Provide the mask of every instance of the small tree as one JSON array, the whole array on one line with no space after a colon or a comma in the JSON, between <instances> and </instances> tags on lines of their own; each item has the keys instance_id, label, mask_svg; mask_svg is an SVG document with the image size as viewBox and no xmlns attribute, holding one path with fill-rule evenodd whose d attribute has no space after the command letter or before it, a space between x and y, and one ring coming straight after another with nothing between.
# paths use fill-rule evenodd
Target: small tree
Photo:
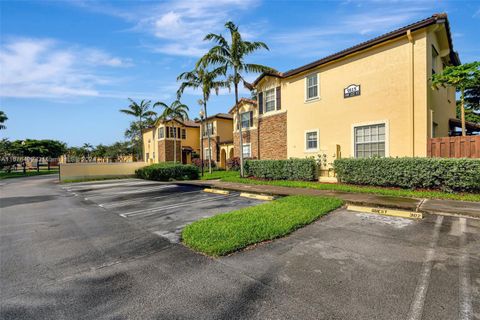
<instances>
[{"instance_id":1,"label":"small tree","mask_svg":"<svg viewBox=\"0 0 480 320\"><path fill-rule=\"evenodd\" d=\"M440 86L444 87L449 86L455 87L457 92L460 92L460 111L462 131L462 136L466 136L465 115L465 91L478 85L480 77L480 62L471 62L473 63L468 63L458 66L447 66L442 73L432 75L432 87L437 90Z\"/></svg>"},{"instance_id":2,"label":"small tree","mask_svg":"<svg viewBox=\"0 0 480 320\"><path fill-rule=\"evenodd\" d=\"M184 104L182 104L179 100L175 100L170 106L162 102L156 102L153 107L162 107L163 111L159 119L166 121L171 120L173 128L174 134L174 163L176 163L176 152L177 132L175 124L176 120L183 122L189 119L188 114L189 108Z\"/></svg>"}]
</instances>

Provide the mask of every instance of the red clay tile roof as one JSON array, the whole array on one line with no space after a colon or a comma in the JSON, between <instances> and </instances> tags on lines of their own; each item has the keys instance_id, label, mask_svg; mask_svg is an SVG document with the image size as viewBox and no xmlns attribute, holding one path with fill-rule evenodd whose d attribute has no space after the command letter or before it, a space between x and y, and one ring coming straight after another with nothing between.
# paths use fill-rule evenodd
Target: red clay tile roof
<instances>
[{"instance_id":1,"label":"red clay tile roof","mask_svg":"<svg viewBox=\"0 0 480 320\"><path fill-rule=\"evenodd\" d=\"M246 98L241 98L238 103L240 104L241 102L245 102L250 103L256 105L257 103L257 101L252 99ZM236 105L234 105L229 111L229 113L232 113L235 109Z\"/></svg>"},{"instance_id":2,"label":"red clay tile roof","mask_svg":"<svg viewBox=\"0 0 480 320\"><path fill-rule=\"evenodd\" d=\"M256 86L260 80L267 76L282 78L289 77L310 69L346 56L353 53L366 49L386 41L405 35L408 30L414 31L435 24L445 23L449 44L451 49L450 58L454 65L460 65L460 60L457 53L453 51L453 46L447 14L445 13L439 13L431 16L431 17L421 20L398 29L387 33L367 41L328 56L303 66L288 71L283 73L263 73L253 82L253 86Z\"/></svg>"}]
</instances>

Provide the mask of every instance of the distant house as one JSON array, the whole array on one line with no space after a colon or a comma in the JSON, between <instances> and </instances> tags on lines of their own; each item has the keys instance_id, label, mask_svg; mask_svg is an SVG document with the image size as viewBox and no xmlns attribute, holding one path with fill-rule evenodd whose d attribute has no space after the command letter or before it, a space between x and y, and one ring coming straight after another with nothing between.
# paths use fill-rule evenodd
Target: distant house
<instances>
[{"instance_id":1,"label":"distant house","mask_svg":"<svg viewBox=\"0 0 480 320\"><path fill-rule=\"evenodd\" d=\"M188 121L168 120L169 121L158 120L155 125L143 130L144 161L150 163L169 162L174 160L174 140L176 140L176 153L177 161L186 164L191 162L193 152L199 154L200 137L199 134L199 124L193 121L187 120Z\"/></svg>"}]
</instances>

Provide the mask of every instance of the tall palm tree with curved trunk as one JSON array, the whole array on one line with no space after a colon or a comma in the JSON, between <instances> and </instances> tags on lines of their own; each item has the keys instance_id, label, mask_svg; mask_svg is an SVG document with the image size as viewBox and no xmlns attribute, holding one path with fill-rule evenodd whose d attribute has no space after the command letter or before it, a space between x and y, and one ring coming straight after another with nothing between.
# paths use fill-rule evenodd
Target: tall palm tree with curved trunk
<instances>
[{"instance_id":1,"label":"tall palm tree with curved trunk","mask_svg":"<svg viewBox=\"0 0 480 320\"><path fill-rule=\"evenodd\" d=\"M167 121L171 120L173 128L174 134L174 163L176 163L176 153L177 131L175 125L176 120L183 122L189 119L188 114L189 109L187 105L183 104L180 100L176 100L169 106L163 102L156 102L153 107L159 107L163 108L163 112L161 114L159 118L160 120Z\"/></svg>"},{"instance_id":2,"label":"tall palm tree with curved trunk","mask_svg":"<svg viewBox=\"0 0 480 320\"><path fill-rule=\"evenodd\" d=\"M137 120L138 133L131 140L138 139L140 142L142 138L142 133L143 129L147 126L147 123L151 123L153 118L157 116L156 112L150 109L151 100L142 100L139 104L129 97L130 104L127 109L120 109L120 112L135 117ZM139 143L139 158L143 160L143 143ZM134 143L134 141L131 142Z\"/></svg>"},{"instance_id":3,"label":"tall palm tree with curved trunk","mask_svg":"<svg viewBox=\"0 0 480 320\"><path fill-rule=\"evenodd\" d=\"M237 27L233 22L229 21L225 25L230 34L230 44L222 35L210 33L203 39L217 43L197 62L197 66L215 65L222 66L226 72L231 71L229 79L233 83L235 90L235 102L240 143L240 171L242 178L244 175L243 147L242 127L240 121L240 114L238 106L239 99L238 94L238 86L241 80L247 88L252 88L244 78L243 74L246 73L276 72L273 68L258 64L246 63L245 58L250 54L258 50L263 49L269 50L268 46L263 42L256 42L244 41Z\"/></svg>"},{"instance_id":4,"label":"tall palm tree with curved trunk","mask_svg":"<svg viewBox=\"0 0 480 320\"><path fill-rule=\"evenodd\" d=\"M94 148L92 144L88 143L84 143L82 147L82 148L84 151L84 157L86 158L87 162L90 162L90 158L91 152L92 152Z\"/></svg>"},{"instance_id":5,"label":"tall palm tree with curved trunk","mask_svg":"<svg viewBox=\"0 0 480 320\"><path fill-rule=\"evenodd\" d=\"M219 89L227 87L230 88L228 81L222 80L216 80L221 76L225 75L226 68L224 66L218 67L210 71L204 65L199 65L194 70L180 74L177 78L177 80L183 80L177 92L178 100L181 97L185 89L188 88L197 89L201 87L203 99L200 100L204 110L205 118L206 120L208 118L207 109L207 101L209 100L211 92L214 91L218 96ZM207 131L208 147L208 158L209 172L212 173L211 160L211 136ZM203 148L203 144L202 142L201 148Z\"/></svg>"},{"instance_id":6,"label":"tall palm tree with curved trunk","mask_svg":"<svg viewBox=\"0 0 480 320\"><path fill-rule=\"evenodd\" d=\"M6 112L0 111L0 130L2 130L6 129L6 126L4 124L5 121L9 119L8 118L6 114L4 113Z\"/></svg>"}]
</instances>

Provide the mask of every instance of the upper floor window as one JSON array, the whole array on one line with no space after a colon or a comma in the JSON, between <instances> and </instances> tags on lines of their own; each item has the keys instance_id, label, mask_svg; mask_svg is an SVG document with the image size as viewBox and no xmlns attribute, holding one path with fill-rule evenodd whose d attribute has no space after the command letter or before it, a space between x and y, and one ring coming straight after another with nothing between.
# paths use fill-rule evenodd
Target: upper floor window
<instances>
[{"instance_id":1,"label":"upper floor window","mask_svg":"<svg viewBox=\"0 0 480 320\"><path fill-rule=\"evenodd\" d=\"M306 77L306 100L309 100L313 99L318 98L318 91L319 93L318 86L318 74L316 73Z\"/></svg>"},{"instance_id":2,"label":"upper floor window","mask_svg":"<svg viewBox=\"0 0 480 320\"><path fill-rule=\"evenodd\" d=\"M438 52L432 44L432 62L432 74L435 74L438 70L437 71L437 66Z\"/></svg>"},{"instance_id":3,"label":"upper floor window","mask_svg":"<svg viewBox=\"0 0 480 320\"><path fill-rule=\"evenodd\" d=\"M254 112L251 111L247 112L241 113L240 118L241 116L241 124L242 128L250 128L252 125L252 119L253 113Z\"/></svg>"},{"instance_id":4,"label":"upper floor window","mask_svg":"<svg viewBox=\"0 0 480 320\"><path fill-rule=\"evenodd\" d=\"M158 137L159 139L163 139L164 137L164 127L160 127L159 129L158 127Z\"/></svg>"},{"instance_id":5,"label":"upper floor window","mask_svg":"<svg viewBox=\"0 0 480 320\"><path fill-rule=\"evenodd\" d=\"M385 123L381 124L369 125L354 127L354 135L355 153L355 157L360 158L365 158L375 156L385 157L385 145L386 141L385 136Z\"/></svg>"},{"instance_id":6,"label":"upper floor window","mask_svg":"<svg viewBox=\"0 0 480 320\"><path fill-rule=\"evenodd\" d=\"M212 136L214 133L214 127L212 122L208 123L207 122L205 130L203 135L206 136Z\"/></svg>"},{"instance_id":7,"label":"upper floor window","mask_svg":"<svg viewBox=\"0 0 480 320\"><path fill-rule=\"evenodd\" d=\"M275 88L274 88L266 91L265 92L265 112L274 111L276 108L276 104L275 106L276 100Z\"/></svg>"},{"instance_id":8,"label":"upper floor window","mask_svg":"<svg viewBox=\"0 0 480 320\"><path fill-rule=\"evenodd\" d=\"M185 140L186 138L186 129L182 129L181 132L181 139Z\"/></svg>"},{"instance_id":9,"label":"upper floor window","mask_svg":"<svg viewBox=\"0 0 480 320\"><path fill-rule=\"evenodd\" d=\"M306 132L306 142L305 140L306 150L309 151L314 151L318 150L318 130L313 130L315 131L310 131Z\"/></svg>"}]
</instances>

